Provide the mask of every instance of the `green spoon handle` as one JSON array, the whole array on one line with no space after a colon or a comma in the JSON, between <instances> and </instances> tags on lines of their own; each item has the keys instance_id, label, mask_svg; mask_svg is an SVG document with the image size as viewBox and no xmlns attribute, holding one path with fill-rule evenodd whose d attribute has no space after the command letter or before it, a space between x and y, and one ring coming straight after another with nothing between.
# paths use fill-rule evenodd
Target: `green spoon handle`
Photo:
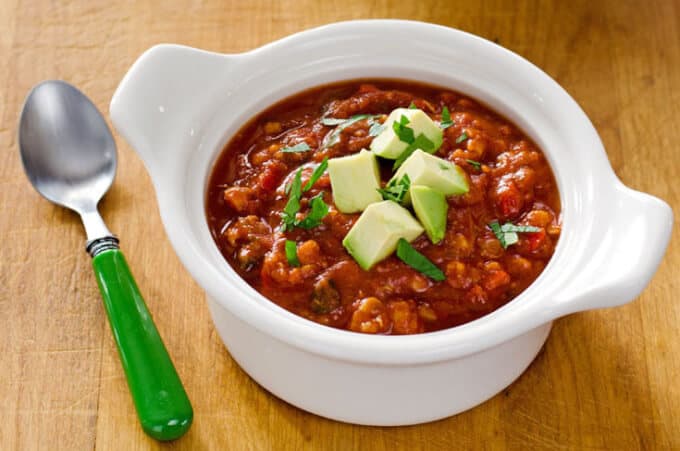
<instances>
[{"instance_id":1,"label":"green spoon handle","mask_svg":"<svg viewBox=\"0 0 680 451\"><path fill-rule=\"evenodd\" d=\"M93 259L93 266L126 377L140 421L145 432L156 440L172 440L180 437L186 432L192 423L193 411L188 397L122 253L119 249L109 249L97 254Z\"/></svg>"}]
</instances>

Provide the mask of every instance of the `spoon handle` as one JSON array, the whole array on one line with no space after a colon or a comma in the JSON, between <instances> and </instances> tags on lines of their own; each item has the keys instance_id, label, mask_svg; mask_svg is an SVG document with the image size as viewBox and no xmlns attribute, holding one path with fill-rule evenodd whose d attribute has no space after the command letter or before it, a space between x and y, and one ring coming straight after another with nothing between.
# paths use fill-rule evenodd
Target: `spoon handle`
<instances>
[{"instance_id":1,"label":"spoon handle","mask_svg":"<svg viewBox=\"0 0 680 451\"><path fill-rule=\"evenodd\" d=\"M181 437L188 429L193 419L193 410L187 395L121 251L117 249L109 249L97 254L93 259L93 266L126 377L140 421L145 432L156 440L171 440Z\"/></svg>"}]
</instances>

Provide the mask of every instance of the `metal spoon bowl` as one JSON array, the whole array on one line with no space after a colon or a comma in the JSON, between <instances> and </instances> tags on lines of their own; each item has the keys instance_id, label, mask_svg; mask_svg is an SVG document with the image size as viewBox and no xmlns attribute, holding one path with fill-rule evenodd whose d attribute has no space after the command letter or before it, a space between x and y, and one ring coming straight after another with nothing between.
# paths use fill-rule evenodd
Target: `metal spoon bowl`
<instances>
[{"instance_id":1,"label":"metal spoon bowl","mask_svg":"<svg viewBox=\"0 0 680 451\"><path fill-rule=\"evenodd\" d=\"M75 211L81 216L89 241L112 235L97 212L97 204L111 186L115 175L117 160L115 142L105 121L92 102L73 86L61 80L44 81L34 87L28 95L21 114L19 132L19 144L23 165L28 178L39 193L52 202Z\"/></svg>"},{"instance_id":2,"label":"metal spoon bowl","mask_svg":"<svg viewBox=\"0 0 680 451\"><path fill-rule=\"evenodd\" d=\"M142 425L146 433L159 440L172 440L184 434L191 424L193 416L192 408L182 384L126 262L118 246L118 240L107 228L97 210L97 205L113 183L117 161L115 143L106 122L92 102L76 88L66 82L53 80L41 83L34 87L27 97L21 114L19 128L19 147L24 168L31 183L40 194L52 202L75 211L80 215L87 235L86 249L93 258L93 266L130 390Z\"/></svg>"}]
</instances>

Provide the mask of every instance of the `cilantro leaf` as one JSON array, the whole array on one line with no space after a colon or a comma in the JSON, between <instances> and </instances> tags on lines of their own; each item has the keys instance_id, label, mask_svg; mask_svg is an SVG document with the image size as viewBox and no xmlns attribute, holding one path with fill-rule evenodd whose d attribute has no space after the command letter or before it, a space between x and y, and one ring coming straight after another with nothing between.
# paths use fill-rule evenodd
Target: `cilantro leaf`
<instances>
[{"instance_id":1,"label":"cilantro leaf","mask_svg":"<svg viewBox=\"0 0 680 451\"><path fill-rule=\"evenodd\" d=\"M420 149L428 153L433 153L434 149L434 143L428 138L423 134L419 134L415 139L402 153L395 161L393 168L395 170L400 167L403 163L415 150Z\"/></svg>"},{"instance_id":2,"label":"cilantro leaf","mask_svg":"<svg viewBox=\"0 0 680 451\"><path fill-rule=\"evenodd\" d=\"M408 144L407 148L402 153L397 159L393 165L393 169L397 169L417 148L432 154L435 149L434 143L428 138L424 134L420 134L416 137L413 129L407 126L410 121L406 116L402 115L398 121L393 122L392 127L399 140Z\"/></svg>"},{"instance_id":3,"label":"cilantro leaf","mask_svg":"<svg viewBox=\"0 0 680 451\"><path fill-rule=\"evenodd\" d=\"M307 191L312 188L312 187L318 180L323 174L326 170L328 166L328 157L325 157L321 163L316 167L311 176L308 182L304 185L303 191Z\"/></svg>"},{"instance_id":4,"label":"cilantro leaf","mask_svg":"<svg viewBox=\"0 0 680 451\"><path fill-rule=\"evenodd\" d=\"M414 150L420 149L428 153L433 153L434 149L434 144L428 137L423 134L419 134L416 138L410 147Z\"/></svg>"},{"instance_id":5,"label":"cilantro leaf","mask_svg":"<svg viewBox=\"0 0 680 451\"><path fill-rule=\"evenodd\" d=\"M281 152L288 153L306 152L312 149L309 146L306 142L301 142L293 146L287 147L280 149Z\"/></svg>"},{"instance_id":6,"label":"cilantro leaf","mask_svg":"<svg viewBox=\"0 0 680 451\"><path fill-rule=\"evenodd\" d=\"M318 226L329 211L328 205L323 200L323 193L319 193L310 200L310 211L306 217L301 220L297 219L297 214L300 210L302 193L308 191L324 173L328 165L328 158L325 158L315 169L307 183L302 188L301 179L302 168L298 169L292 182L287 186L285 192L290 195L288 201L281 215L283 232L289 231L297 227L308 229Z\"/></svg>"},{"instance_id":7,"label":"cilantro leaf","mask_svg":"<svg viewBox=\"0 0 680 451\"><path fill-rule=\"evenodd\" d=\"M320 120L322 124L328 126L335 126L343 123L349 120L350 119L334 118L330 118L324 117Z\"/></svg>"},{"instance_id":8,"label":"cilantro leaf","mask_svg":"<svg viewBox=\"0 0 680 451\"><path fill-rule=\"evenodd\" d=\"M518 233L533 233L541 231L539 227L524 225L516 225L508 222L501 226L497 220L495 220L488 224L490 228L501 244L504 249L507 249L509 246L518 242Z\"/></svg>"},{"instance_id":9,"label":"cilantro leaf","mask_svg":"<svg viewBox=\"0 0 680 451\"><path fill-rule=\"evenodd\" d=\"M294 177L293 182L286 186L285 191L286 194L289 194L290 192L297 193L298 198L301 191L301 176L302 168L299 168Z\"/></svg>"},{"instance_id":10,"label":"cilantro leaf","mask_svg":"<svg viewBox=\"0 0 680 451\"><path fill-rule=\"evenodd\" d=\"M291 195L283 211L284 215L290 218L294 219L296 214L300 208L300 195Z\"/></svg>"},{"instance_id":11,"label":"cilantro leaf","mask_svg":"<svg viewBox=\"0 0 680 451\"><path fill-rule=\"evenodd\" d=\"M504 240L505 244L504 249L510 246L511 245L516 244L519 240L517 233L511 232L503 232L504 234Z\"/></svg>"},{"instance_id":12,"label":"cilantro leaf","mask_svg":"<svg viewBox=\"0 0 680 451\"><path fill-rule=\"evenodd\" d=\"M408 109L417 109L417 107L413 101L412 100L408 107Z\"/></svg>"},{"instance_id":13,"label":"cilantro leaf","mask_svg":"<svg viewBox=\"0 0 680 451\"><path fill-rule=\"evenodd\" d=\"M467 139L468 139L468 135L464 132L455 140L456 144L460 144L461 143Z\"/></svg>"},{"instance_id":14,"label":"cilantro leaf","mask_svg":"<svg viewBox=\"0 0 680 451\"><path fill-rule=\"evenodd\" d=\"M285 251L286 257L288 262L291 267L299 267L300 263L297 254L297 245L295 241L286 239L285 244Z\"/></svg>"},{"instance_id":15,"label":"cilantro leaf","mask_svg":"<svg viewBox=\"0 0 680 451\"><path fill-rule=\"evenodd\" d=\"M488 224L488 225L496 237L500 242L503 248L506 249L507 247L505 239L505 236L501 229L498 221L496 220L495 220Z\"/></svg>"},{"instance_id":16,"label":"cilantro leaf","mask_svg":"<svg viewBox=\"0 0 680 451\"><path fill-rule=\"evenodd\" d=\"M386 185L384 189L376 189L382 196L384 200L391 200L401 204L404 198L410 187L410 179L408 174L404 174L402 178L398 180L392 180Z\"/></svg>"},{"instance_id":17,"label":"cilantro leaf","mask_svg":"<svg viewBox=\"0 0 680 451\"><path fill-rule=\"evenodd\" d=\"M446 278L444 274L436 265L410 245L404 238L400 238L397 244L396 254L399 259L416 270L436 281L442 281Z\"/></svg>"},{"instance_id":18,"label":"cilantro leaf","mask_svg":"<svg viewBox=\"0 0 680 451\"><path fill-rule=\"evenodd\" d=\"M469 159L466 159L467 164L468 163L476 169L479 170L481 170L481 163L477 161Z\"/></svg>"},{"instance_id":19,"label":"cilantro leaf","mask_svg":"<svg viewBox=\"0 0 680 451\"><path fill-rule=\"evenodd\" d=\"M333 146L340 141L340 136L343 130L356 122L366 119L374 119L380 115L362 114L358 114L347 119L331 118L322 117L321 124L329 126L336 126L334 130L327 134L324 138L321 148L325 149Z\"/></svg>"},{"instance_id":20,"label":"cilantro leaf","mask_svg":"<svg viewBox=\"0 0 680 451\"><path fill-rule=\"evenodd\" d=\"M369 136L370 136L374 137L379 135L385 128L385 126L376 121L372 121L371 125L369 129Z\"/></svg>"},{"instance_id":21,"label":"cilantro leaf","mask_svg":"<svg viewBox=\"0 0 680 451\"><path fill-rule=\"evenodd\" d=\"M442 109L440 126L443 131L453 125L453 122L450 115L449 109L445 106Z\"/></svg>"},{"instance_id":22,"label":"cilantro leaf","mask_svg":"<svg viewBox=\"0 0 680 451\"><path fill-rule=\"evenodd\" d=\"M406 126L410 121L406 116L402 115L398 121L394 121L392 125L393 130L399 139L403 142L410 144L414 142L415 138L413 129Z\"/></svg>"},{"instance_id":23,"label":"cilantro leaf","mask_svg":"<svg viewBox=\"0 0 680 451\"><path fill-rule=\"evenodd\" d=\"M285 189L286 194L289 194L289 198L287 203L283 210L281 217L282 217L282 225L284 231L291 230L294 226L296 219L296 215L300 208L301 188L301 175L302 169L300 168L296 173L292 182Z\"/></svg>"},{"instance_id":24,"label":"cilantro leaf","mask_svg":"<svg viewBox=\"0 0 680 451\"><path fill-rule=\"evenodd\" d=\"M501 226L501 231L505 232L526 233L533 233L538 232L542 229L536 226L524 225L515 225L511 223L506 223Z\"/></svg>"},{"instance_id":25,"label":"cilantro leaf","mask_svg":"<svg viewBox=\"0 0 680 451\"><path fill-rule=\"evenodd\" d=\"M319 193L318 195L311 198L310 203L310 211L306 217L296 223L296 226L305 229L310 229L321 224L322 220L329 212L329 206L323 201L323 193Z\"/></svg>"}]
</instances>

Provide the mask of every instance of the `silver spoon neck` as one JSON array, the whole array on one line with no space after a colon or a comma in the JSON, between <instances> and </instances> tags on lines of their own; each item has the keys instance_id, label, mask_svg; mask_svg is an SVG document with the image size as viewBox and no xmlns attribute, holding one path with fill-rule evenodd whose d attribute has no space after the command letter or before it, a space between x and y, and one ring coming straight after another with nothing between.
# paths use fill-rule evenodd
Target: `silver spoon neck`
<instances>
[{"instance_id":1,"label":"silver spoon neck","mask_svg":"<svg viewBox=\"0 0 680 451\"><path fill-rule=\"evenodd\" d=\"M104 222L95 206L87 210L79 211L87 236L87 241L85 247L86 252L88 252L92 258L105 251L119 248L119 241L117 237L112 234Z\"/></svg>"},{"instance_id":2,"label":"silver spoon neck","mask_svg":"<svg viewBox=\"0 0 680 451\"><path fill-rule=\"evenodd\" d=\"M80 216L85 229L88 243L90 243L102 238L113 237L113 235L104 222L96 208L80 211L78 212Z\"/></svg>"}]
</instances>

